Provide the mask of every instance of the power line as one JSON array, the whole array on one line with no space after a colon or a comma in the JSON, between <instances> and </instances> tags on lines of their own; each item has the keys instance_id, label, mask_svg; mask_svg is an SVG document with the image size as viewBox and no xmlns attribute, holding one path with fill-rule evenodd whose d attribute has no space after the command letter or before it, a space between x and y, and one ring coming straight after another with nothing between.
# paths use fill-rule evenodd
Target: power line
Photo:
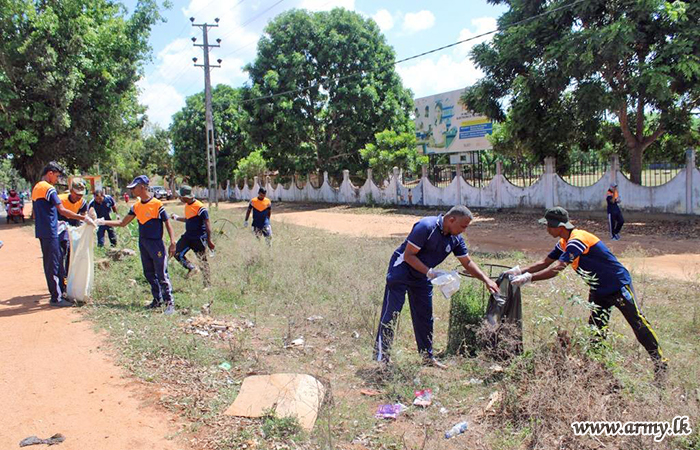
<instances>
[{"instance_id":1,"label":"power line","mask_svg":"<svg viewBox=\"0 0 700 450\"><path fill-rule=\"evenodd\" d=\"M496 33L500 31L505 31L511 28L534 20L565 9L568 9L587 0L576 0L573 2L532 16L513 23L501 30L497 28L493 30L477 35L418 54L389 63L391 66L422 57L434 53L471 41ZM246 103L261 100L269 99L294 93L301 92L317 87L321 81L315 80L313 84L308 85L307 87L289 90L280 93L257 97L255 98L242 100L241 103ZM326 82L335 82L366 73L366 71L362 70L349 74L334 78L327 79Z\"/></svg>"}]
</instances>

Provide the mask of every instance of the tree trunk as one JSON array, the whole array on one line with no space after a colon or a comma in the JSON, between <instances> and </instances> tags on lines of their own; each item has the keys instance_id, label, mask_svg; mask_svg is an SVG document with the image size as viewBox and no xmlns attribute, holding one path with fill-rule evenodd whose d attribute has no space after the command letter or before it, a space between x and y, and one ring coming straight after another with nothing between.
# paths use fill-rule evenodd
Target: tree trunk
<instances>
[{"instance_id":1,"label":"tree trunk","mask_svg":"<svg viewBox=\"0 0 700 450\"><path fill-rule=\"evenodd\" d=\"M628 146L629 155L630 159L630 180L634 183L640 185L642 184L641 176L642 172L643 152L645 147L641 143L635 142L636 145L632 146Z\"/></svg>"}]
</instances>

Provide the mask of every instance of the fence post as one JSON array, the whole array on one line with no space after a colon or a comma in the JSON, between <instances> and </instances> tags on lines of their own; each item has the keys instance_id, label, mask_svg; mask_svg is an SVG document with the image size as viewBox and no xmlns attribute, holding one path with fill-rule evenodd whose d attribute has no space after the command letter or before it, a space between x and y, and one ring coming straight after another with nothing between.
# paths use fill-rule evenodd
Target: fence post
<instances>
[{"instance_id":1,"label":"fence post","mask_svg":"<svg viewBox=\"0 0 700 450\"><path fill-rule=\"evenodd\" d=\"M502 206L502 167L502 162L497 160L496 165L496 208L501 208Z\"/></svg>"},{"instance_id":2,"label":"fence post","mask_svg":"<svg viewBox=\"0 0 700 450\"><path fill-rule=\"evenodd\" d=\"M686 214L694 214L693 179L694 172L696 165L696 155L694 149L687 149L686 152Z\"/></svg>"},{"instance_id":3,"label":"fence post","mask_svg":"<svg viewBox=\"0 0 700 450\"><path fill-rule=\"evenodd\" d=\"M458 182L458 189L457 187L458 199L457 204L460 205L464 204L463 203L462 198L462 186L461 179L462 169L462 165L458 163L457 165L456 163L456 178Z\"/></svg>"},{"instance_id":4,"label":"fence post","mask_svg":"<svg viewBox=\"0 0 700 450\"><path fill-rule=\"evenodd\" d=\"M421 186L422 190L421 203L424 206L426 206L426 184L428 181L428 166L426 165L422 165L421 168Z\"/></svg>"},{"instance_id":5,"label":"fence post","mask_svg":"<svg viewBox=\"0 0 700 450\"><path fill-rule=\"evenodd\" d=\"M399 179L399 168L397 167L393 167L392 174L394 179L395 187L395 204L399 204L401 196L400 194Z\"/></svg>"},{"instance_id":6,"label":"fence post","mask_svg":"<svg viewBox=\"0 0 700 450\"><path fill-rule=\"evenodd\" d=\"M555 162L555 158L550 156L545 158L545 184L546 188L545 197L545 208L549 209L550 208L554 207L555 200L554 183L554 178L556 171Z\"/></svg>"},{"instance_id":7,"label":"fence post","mask_svg":"<svg viewBox=\"0 0 700 450\"><path fill-rule=\"evenodd\" d=\"M373 169L369 168L367 170L367 180L373 182L372 177L372 170Z\"/></svg>"},{"instance_id":8,"label":"fence post","mask_svg":"<svg viewBox=\"0 0 700 450\"><path fill-rule=\"evenodd\" d=\"M255 188L255 186L259 184L259 178L258 176L254 176L253 179L253 191ZM257 192L252 193L255 194L257 194Z\"/></svg>"},{"instance_id":9,"label":"fence post","mask_svg":"<svg viewBox=\"0 0 700 450\"><path fill-rule=\"evenodd\" d=\"M619 156L615 154L611 156L610 165L611 163L611 168L610 183L608 184L617 184L617 173L620 169L620 165Z\"/></svg>"}]
</instances>

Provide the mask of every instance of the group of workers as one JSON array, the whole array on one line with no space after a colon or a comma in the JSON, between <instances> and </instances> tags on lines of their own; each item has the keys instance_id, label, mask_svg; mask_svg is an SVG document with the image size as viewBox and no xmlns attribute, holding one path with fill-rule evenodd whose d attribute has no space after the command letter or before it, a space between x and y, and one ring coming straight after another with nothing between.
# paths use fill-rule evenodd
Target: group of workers
<instances>
[{"instance_id":1,"label":"group of workers","mask_svg":"<svg viewBox=\"0 0 700 450\"><path fill-rule=\"evenodd\" d=\"M66 225L78 225L81 220L98 227L98 245L104 245L104 233L108 234L111 243L116 245L116 236L112 227L124 227L134 220L138 221L140 255L144 274L151 287L152 301L147 307L153 309L163 307L166 314L174 313L172 287L168 272L168 256L175 257L192 274L200 270L185 257L191 249L195 252L203 269L205 287L211 284L206 249L215 250L207 207L194 197L190 186L181 186L179 193L180 201L185 204L184 216L168 215L162 202L151 195L147 175L138 176L127 186L136 201L125 217L112 220L110 214L117 211L114 199L96 190L93 200L89 203L84 200L85 186L82 180L74 180L69 193L58 195L54 186L64 171L60 165L52 161L44 168L41 181L35 185L32 193L36 222L36 237L40 240L47 283L51 295L50 304L56 306L70 306L65 284L70 250ZM489 292L497 294L500 287L471 259L463 235L475 217L467 207L459 205L450 209L446 214L424 218L415 223L408 236L392 255L389 264L374 351L375 360L387 363L391 361L391 350L395 327L407 293L418 352L423 356L425 364L440 368L446 367L433 355L433 333L432 280L444 272L436 268L452 253L470 275L484 283ZM548 234L557 240L553 250L542 260L524 267L516 266L506 271L514 287L522 287L532 282L550 279L570 265L590 286L589 301L593 305L589 323L597 330L595 340L605 338L612 307L619 309L652 359L657 377L664 377L667 367L656 335L639 308L629 272L598 237L573 225L565 208L558 207L547 210L541 221ZM248 205L244 225L248 226L251 212L253 216L252 228L257 237L265 237L269 246L272 236L270 223L271 203L262 187ZM613 184L607 194L612 239L618 240L622 221L617 190ZM185 232L176 243L170 219L185 223ZM163 240L164 229L168 234L170 243L167 249ZM91 208L96 212L94 221L87 213Z\"/></svg>"},{"instance_id":2,"label":"group of workers","mask_svg":"<svg viewBox=\"0 0 700 450\"><path fill-rule=\"evenodd\" d=\"M113 227L125 227L135 219L138 223L140 256L144 275L151 287L152 301L146 308L153 309L164 307L164 313L169 315L175 312L170 278L168 274L168 257L174 257L188 272L188 276L202 271L205 288L210 286L210 274L206 250L214 251L208 209L194 197L192 188L185 185L180 188L179 197L184 206L184 216L173 215L169 217L162 202L149 192L149 178L144 175L138 176L127 186L136 200L125 217L120 218L113 198L99 190L94 191L94 198L88 203L85 198L86 188L84 182L78 178L73 180L68 193L59 195L54 186L65 171L58 163L51 162L43 170L41 180L34 187L32 194L35 219L35 235L40 240L43 258L44 271L50 295L49 305L59 307L72 306L73 302L67 296L66 283L70 258L70 247L68 226L77 226L85 222L97 228L98 246L103 246L105 232L113 246L117 244L117 237ZM253 231L259 236L265 236L270 245L272 233L269 220L271 213L271 201L265 197L266 191L262 188L257 197L251 201L245 219L246 226L252 209L253 215ZM170 219L185 223L185 232L176 243ZM202 270L185 257L191 249L198 258ZM163 241L163 231L167 231L170 243L167 250ZM116 220L111 219L111 213L115 213ZM92 209L95 215L87 214Z\"/></svg>"},{"instance_id":3,"label":"group of workers","mask_svg":"<svg viewBox=\"0 0 700 450\"><path fill-rule=\"evenodd\" d=\"M433 353L433 287L431 280L444 273L436 268L452 253L470 275L484 283L489 292L497 294L499 286L485 274L470 257L462 235L473 220L473 215L466 206L455 206L444 215L423 218L416 223L408 236L392 255L386 277L386 285L375 343L374 358L388 364L391 360L391 347L395 328L407 293L418 352L423 356L424 364L445 369L444 364L436 359ZM662 382L667 372L667 362L662 353L657 336L648 321L639 309L629 271L617 259L603 241L591 233L580 229L571 223L568 213L563 207L548 209L540 221L550 236L557 239L554 249L542 260L524 267L516 266L506 271L512 285L519 288L535 281L551 279L570 265L589 285L589 301L592 307L589 324L594 327L594 342L598 343L605 338L612 307L620 310L632 329L637 339L653 360L656 381ZM619 235L613 233L613 238L619 239Z\"/></svg>"}]
</instances>

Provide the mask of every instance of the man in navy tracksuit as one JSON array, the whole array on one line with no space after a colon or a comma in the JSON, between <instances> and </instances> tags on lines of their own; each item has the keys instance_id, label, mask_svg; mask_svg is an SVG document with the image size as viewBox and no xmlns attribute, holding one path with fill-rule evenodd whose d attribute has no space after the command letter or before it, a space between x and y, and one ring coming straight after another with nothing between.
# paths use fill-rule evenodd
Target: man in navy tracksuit
<instances>
[{"instance_id":1,"label":"man in navy tracksuit","mask_svg":"<svg viewBox=\"0 0 700 450\"><path fill-rule=\"evenodd\" d=\"M58 231L58 217L59 213L64 217L75 220L86 220L86 216L74 212L64 207L53 185L57 183L59 178L64 172L63 168L56 162L51 162L43 169L41 181L35 185L32 191L33 210L35 219L35 235L40 240L43 260L43 266L48 288L50 293L50 305L59 307L72 306L72 302L67 299L64 282L66 276L62 258L63 253L60 245Z\"/></svg>"},{"instance_id":2,"label":"man in navy tracksuit","mask_svg":"<svg viewBox=\"0 0 700 450\"><path fill-rule=\"evenodd\" d=\"M620 232L625 222L619 205L620 199L616 183L613 183L610 187L606 194L607 211L608 215L610 232L612 240L620 240Z\"/></svg>"},{"instance_id":3,"label":"man in navy tracksuit","mask_svg":"<svg viewBox=\"0 0 700 450\"><path fill-rule=\"evenodd\" d=\"M430 280L440 275L442 271L434 269L451 253L455 255L467 272L485 283L491 292L498 293L498 287L495 282L488 278L470 258L462 235L474 217L465 206L455 206L445 215L426 217L416 223L408 237L394 253L391 259L386 279L386 285L379 326L375 344L374 356L377 361L390 362L390 351L397 319L402 309L407 292L418 350L422 355L426 364L441 368L446 367L433 357L433 336L432 285Z\"/></svg>"},{"instance_id":4,"label":"man in navy tracksuit","mask_svg":"<svg viewBox=\"0 0 700 450\"><path fill-rule=\"evenodd\" d=\"M93 194L93 198L88 205L88 209L94 209L97 219L103 219L106 221L111 220L111 212L114 212L116 216L116 220L121 220L118 213L115 200L109 195L105 195L101 189L96 189ZM99 226L97 232L97 247L104 247L104 240L105 232L107 232L111 246L114 247L117 245L117 237L113 227L103 226Z\"/></svg>"},{"instance_id":5,"label":"man in navy tracksuit","mask_svg":"<svg viewBox=\"0 0 700 450\"><path fill-rule=\"evenodd\" d=\"M176 250L175 257L182 266L188 269L188 276L200 270L191 262L187 260L186 255L190 250L193 250L202 264L204 284L205 288L210 287L210 274L206 251L207 247L212 250L216 248L211 239L211 233L209 217L207 208L198 200L194 198L191 186L184 185L179 189L180 199L185 205L184 211L186 216L182 217L173 214L171 219L186 223L185 233L181 236L176 245Z\"/></svg>"},{"instance_id":6,"label":"man in navy tracksuit","mask_svg":"<svg viewBox=\"0 0 700 450\"><path fill-rule=\"evenodd\" d=\"M98 226L112 226L125 227L136 217L139 224L139 247L144 275L151 286L153 300L146 308L153 309L166 305L164 313L170 315L175 313L171 284L167 269L168 255L174 256L176 248L173 230L162 202L151 195L148 189L149 179L144 174L135 178L127 187L137 199L129 212L121 221L106 221L100 218L96 222ZM163 229L164 225L169 235L171 244L167 253L163 240Z\"/></svg>"}]
</instances>

